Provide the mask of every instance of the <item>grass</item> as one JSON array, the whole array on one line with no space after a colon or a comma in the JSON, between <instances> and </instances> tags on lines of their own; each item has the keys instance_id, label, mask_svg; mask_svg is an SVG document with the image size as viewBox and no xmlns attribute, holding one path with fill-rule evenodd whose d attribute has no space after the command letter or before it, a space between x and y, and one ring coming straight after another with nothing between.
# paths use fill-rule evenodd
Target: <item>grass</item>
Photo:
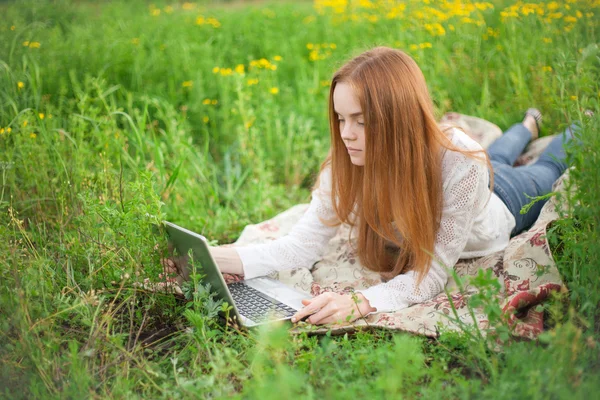
<instances>
[{"instance_id":1,"label":"grass","mask_svg":"<svg viewBox=\"0 0 600 400\"><path fill-rule=\"evenodd\" d=\"M1 395L11 398L181 398L194 397L285 398L414 397L437 398L586 398L599 388L599 217L599 94L598 1L575 0L529 4L507 1L488 3L430 1L386 2L330 1L235 4L219 3L70 2L60 1L3 2L0 29L0 133L2 187L0 191L0 362ZM549 329L536 342L504 341L448 332L433 340L382 331L367 331L348 336L290 336L285 326L240 333L217 317L220 306L201 285L188 286L190 302L146 291L136 283L157 280L165 244L151 228L155 222L166 218L224 243L234 241L246 224L258 222L309 198L309 189L329 144L326 105L329 77L344 60L376 44L408 50L422 67L439 113L452 110L487 118L504 128L519 120L527 107L535 105L544 112L543 134L554 134L576 120L584 120L583 146L570 152L572 190L562 198L569 212L550 229L549 240L569 292L544 305ZM583 119L583 109L595 110L595 118Z\"/></svg>"}]
</instances>

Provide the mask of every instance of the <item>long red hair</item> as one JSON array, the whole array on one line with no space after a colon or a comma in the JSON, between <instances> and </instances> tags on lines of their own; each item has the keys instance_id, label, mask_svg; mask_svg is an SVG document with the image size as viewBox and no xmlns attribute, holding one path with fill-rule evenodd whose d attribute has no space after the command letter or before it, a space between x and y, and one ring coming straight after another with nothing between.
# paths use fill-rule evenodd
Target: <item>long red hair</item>
<instances>
[{"instance_id":1,"label":"long red hair","mask_svg":"<svg viewBox=\"0 0 600 400\"><path fill-rule=\"evenodd\" d=\"M402 51L384 47L378 47L363 53L344 64L333 76L329 97L329 118L331 137L331 150L321 169L331 166L332 178L332 202L339 221L350 225L358 231L357 251L361 264L388 279L410 270L416 271L419 283L429 270L443 206L442 177L442 150L449 149L486 162L491 172L491 165L485 151L469 151L456 148L446 134L437 124L432 103L423 74L413 59ZM352 164L340 134L338 118L334 110L333 94L338 82L344 82L350 85L363 111L365 131L365 166L358 166ZM333 221L322 221L329 224Z\"/></svg>"}]
</instances>

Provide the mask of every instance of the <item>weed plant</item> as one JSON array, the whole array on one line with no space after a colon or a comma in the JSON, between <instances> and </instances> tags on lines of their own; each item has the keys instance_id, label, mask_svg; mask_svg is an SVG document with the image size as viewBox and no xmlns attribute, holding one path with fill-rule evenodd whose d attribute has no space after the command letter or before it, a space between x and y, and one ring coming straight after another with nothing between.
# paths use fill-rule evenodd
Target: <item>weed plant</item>
<instances>
[{"instance_id":1,"label":"weed plant","mask_svg":"<svg viewBox=\"0 0 600 400\"><path fill-rule=\"evenodd\" d=\"M11 398L298 398L586 398L599 390L599 204L600 52L598 41L600 3L590 0L524 2L418 1L333 1L257 3L132 1L97 2L59 0L2 2L0 30L0 255L0 396ZM245 225L263 220L305 200L329 144L326 106L330 76L343 61L377 44L407 50L424 70L438 113L453 110L486 118L505 128L522 118L522 111L533 105L544 111L543 135L555 133L579 119L584 127L569 154L571 166L569 189L560 199L566 211L548 232L553 253L569 291L544 306L549 329L535 342L513 340L501 319L492 281L483 274L478 279L482 291L473 306L485 307L497 334L473 331L445 332L435 340L379 330L340 336L289 335L287 325L245 332L225 323L217 314L223 307L201 283L201 270L184 289L185 298L147 289L161 280L160 258L166 254L166 241L154 228L165 218L223 243L234 242ZM596 112L591 119L582 114L586 108Z\"/></svg>"}]
</instances>

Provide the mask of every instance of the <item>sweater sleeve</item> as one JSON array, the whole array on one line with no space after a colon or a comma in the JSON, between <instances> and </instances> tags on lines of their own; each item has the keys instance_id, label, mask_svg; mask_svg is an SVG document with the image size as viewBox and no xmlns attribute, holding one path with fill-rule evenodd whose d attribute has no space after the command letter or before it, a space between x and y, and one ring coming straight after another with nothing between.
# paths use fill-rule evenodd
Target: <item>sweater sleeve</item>
<instances>
[{"instance_id":1,"label":"sweater sleeve","mask_svg":"<svg viewBox=\"0 0 600 400\"><path fill-rule=\"evenodd\" d=\"M377 312L394 311L405 308L413 304L425 302L442 292L447 282L449 273L456 263L467 242L469 234L476 216L483 207L490 194L488 186L489 178L488 170L485 164L467 157L459 153L452 152L450 164L443 186L443 192L444 200L441 221L434 245L434 258L431 263L429 271L419 285L417 285L417 274L413 271L399 275L388 281L361 291L372 307L376 308Z\"/></svg>"},{"instance_id":2,"label":"sweater sleeve","mask_svg":"<svg viewBox=\"0 0 600 400\"><path fill-rule=\"evenodd\" d=\"M331 169L326 167L321 174L319 180L319 187L312 192L312 198L308 209L287 235L268 243L235 248L239 255L242 262L245 279L249 279L259 276L263 276L272 272L301 267L310 268L316 262L320 260L329 241L336 233L338 226L328 226L323 223L320 218L330 221L336 218L331 201Z\"/></svg>"}]
</instances>

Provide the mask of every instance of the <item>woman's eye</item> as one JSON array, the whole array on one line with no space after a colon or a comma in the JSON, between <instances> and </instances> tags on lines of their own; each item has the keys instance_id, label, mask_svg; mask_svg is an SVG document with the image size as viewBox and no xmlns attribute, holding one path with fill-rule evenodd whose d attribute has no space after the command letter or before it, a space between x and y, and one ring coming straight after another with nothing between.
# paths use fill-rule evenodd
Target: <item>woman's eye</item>
<instances>
[{"instance_id":1,"label":"woman's eye","mask_svg":"<svg viewBox=\"0 0 600 400\"><path fill-rule=\"evenodd\" d=\"M356 123L360 126L364 126L364 122L358 122Z\"/></svg>"}]
</instances>

